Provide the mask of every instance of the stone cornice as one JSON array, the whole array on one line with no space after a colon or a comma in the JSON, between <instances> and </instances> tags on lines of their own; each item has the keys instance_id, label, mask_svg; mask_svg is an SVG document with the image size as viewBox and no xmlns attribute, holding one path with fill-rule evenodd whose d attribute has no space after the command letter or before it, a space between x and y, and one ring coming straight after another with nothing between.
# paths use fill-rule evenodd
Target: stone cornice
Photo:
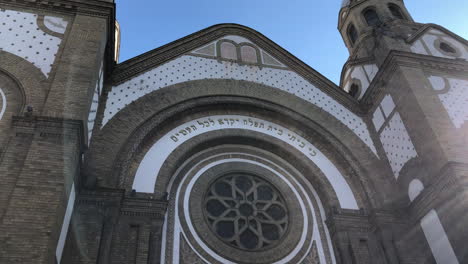
<instances>
[{"instance_id":1,"label":"stone cornice","mask_svg":"<svg viewBox=\"0 0 468 264\"><path fill-rule=\"evenodd\" d=\"M331 212L329 212L327 218L326 223L332 235L338 232L346 231L345 232L351 231L367 233L367 232L371 231L371 226L369 221L369 217L367 213L361 210L361 211L341 209L336 209Z\"/></svg>"},{"instance_id":2,"label":"stone cornice","mask_svg":"<svg viewBox=\"0 0 468 264\"><path fill-rule=\"evenodd\" d=\"M235 24L220 24L202 30L138 56L117 65L112 75L112 79L113 85L117 85L158 66L166 62L176 58L198 47L228 35L238 35L249 39L261 48L278 59L292 70L296 72L319 88L327 93L338 101L356 112L360 113L360 110L355 100L342 90L335 84L303 62L258 32L247 27Z\"/></svg>"},{"instance_id":3,"label":"stone cornice","mask_svg":"<svg viewBox=\"0 0 468 264\"><path fill-rule=\"evenodd\" d=\"M72 140L77 140L80 149L84 147L84 131L83 122L80 120L65 119L61 118L56 118L40 116L13 116L12 122L16 133L22 135L29 134L33 135L37 132L41 138L45 138L49 139L53 138L59 140L66 138Z\"/></svg>"},{"instance_id":4,"label":"stone cornice","mask_svg":"<svg viewBox=\"0 0 468 264\"><path fill-rule=\"evenodd\" d=\"M399 67L404 66L402 67L418 68L428 70L436 70L440 72L446 72L452 74L456 72L467 74L468 72L468 62L463 60L457 60L412 53L393 50L389 54L379 70L376 76L361 100L362 109L366 112L368 112L374 108L379 99L384 95L387 81L391 79L393 75Z\"/></svg>"},{"instance_id":5,"label":"stone cornice","mask_svg":"<svg viewBox=\"0 0 468 264\"><path fill-rule=\"evenodd\" d=\"M85 207L90 206L103 211L113 208L117 210L120 215L136 217L148 217L152 219L163 219L167 208L167 201L159 198L152 194L142 194L138 193L134 194L128 194L122 189L100 188L93 190L83 189L78 193L77 204Z\"/></svg>"}]
</instances>

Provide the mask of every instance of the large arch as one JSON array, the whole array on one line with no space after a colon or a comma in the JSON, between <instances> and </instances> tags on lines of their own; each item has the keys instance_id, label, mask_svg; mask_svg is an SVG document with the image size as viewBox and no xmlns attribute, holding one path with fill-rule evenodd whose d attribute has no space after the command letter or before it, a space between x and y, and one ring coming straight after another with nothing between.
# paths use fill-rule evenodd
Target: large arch
<instances>
[{"instance_id":1,"label":"large arch","mask_svg":"<svg viewBox=\"0 0 468 264\"><path fill-rule=\"evenodd\" d=\"M381 163L353 132L332 116L317 107L289 94L267 86L243 81L225 80L205 80L203 81L194 81L175 85L150 93L129 105L108 122L93 138L87 160L86 173L89 177L89 183L97 180L105 185L130 189L132 185L123 178L128 177L134 177L137 167L143 156L157 139L180 123L191 113L208 110L220 113L227 109L250 109L252 113L261 113L268 115L278 116L288 126L293 122L295 127L300 127L304 136L317 134L322 136L329 145L333 147L339 162L343 162L355 172L349 174L359 185L364 185L366 200L375 205L386 202L379 188L393 188L392 184L385 181L386 176L382 174Z\"/></svg>"},{"instance_id":2,"label":"large arch","mask_svg":"<svg viewBox=\"0 0 468 264\"><path fill-rule=\"evenodd\" d=\"M46 93L45 83L48 82L40 70L31 63L20 57L10 53L0 50L0 61L2 62L0 65L0 74L4 74L17 84L21 94L21 109L17 113L24 111L26 106L32 106L35 112L41 112L44 104Z\"/></svg>"}]
</instances>

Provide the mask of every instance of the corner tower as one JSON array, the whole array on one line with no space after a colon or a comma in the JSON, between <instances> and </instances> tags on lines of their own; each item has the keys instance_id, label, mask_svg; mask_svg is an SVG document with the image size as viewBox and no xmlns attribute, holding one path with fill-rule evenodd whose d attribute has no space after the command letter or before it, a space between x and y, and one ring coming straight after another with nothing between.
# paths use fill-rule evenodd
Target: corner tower
<instances>
[{"instance_id":1,"label":"corner tower","mask_svg":"<svg viewBox=\"0 0 468 264\"><path fill-rule=\"evenodd\" d=\"M368 124L380 157L394 176L394 180L400 191L392 194L393 210L406 210L410 220L400 219L406 226L403 233L393 232L391 240L395 241L400 263L418 259L417 263L464 263L468 261L468 255L462 244L468 240L468 235L459 223L468 221L467 206L467 161L468 109L466 105L468 98L468 42L463 38L436 24L422 24L414 21L401 0L344 0L339 13L338 29L350 53L349 58L343 68L340 87L353 97L367 116ZM409 247L416 244L423 245L418 249L414 248L413 252L404 251L405 244Z\"/></svg>"}]
</instances>

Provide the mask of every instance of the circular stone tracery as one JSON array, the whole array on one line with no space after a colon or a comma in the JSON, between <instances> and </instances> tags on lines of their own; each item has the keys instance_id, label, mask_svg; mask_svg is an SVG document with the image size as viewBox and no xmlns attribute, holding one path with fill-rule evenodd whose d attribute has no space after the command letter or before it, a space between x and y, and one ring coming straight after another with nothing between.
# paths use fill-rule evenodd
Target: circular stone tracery
<instances>
[{"instance_id":1,"label":"circular stone tracery","mask_svg":"<svg viewBox=\"0 0 468 264\"><path fill-rule=\"evenodd\" d=\"M205 209L205 215L211 230L223 241L235 247L246 250L258 250L273 246L279 242L287 230L289 220L286 206L283 198L276 188L262 178L256 176L243 174L230 174L222 177L213 182L209 188L205 197L204 205Z\"/></svg>"}]
</instances>

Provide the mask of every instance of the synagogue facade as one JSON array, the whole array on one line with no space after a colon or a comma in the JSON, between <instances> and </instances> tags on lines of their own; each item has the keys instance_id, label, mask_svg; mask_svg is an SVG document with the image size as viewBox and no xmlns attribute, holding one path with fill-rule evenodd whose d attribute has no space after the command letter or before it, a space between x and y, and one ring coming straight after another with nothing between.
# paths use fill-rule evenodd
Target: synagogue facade
<instances>
[{"instance_id":1,"label":"synagogue facade","mask_svg":"<svg viewBox=\"0 0 468 264\"><path fill-rule=\"evenodd\" d=\"M338 11L338 30L350 54L337 85L254 29L235 24L214 25L119 64L120 28L115 19L116 4L111 0L0 0L0 263L34 263L185 264L220 263L268 264L272 263L331 264L407 264L426 263L449 264L468 263L468 57L468 41L441 26L415 22L401 0L345 0Z\"/></svg>"}]
</instances>

